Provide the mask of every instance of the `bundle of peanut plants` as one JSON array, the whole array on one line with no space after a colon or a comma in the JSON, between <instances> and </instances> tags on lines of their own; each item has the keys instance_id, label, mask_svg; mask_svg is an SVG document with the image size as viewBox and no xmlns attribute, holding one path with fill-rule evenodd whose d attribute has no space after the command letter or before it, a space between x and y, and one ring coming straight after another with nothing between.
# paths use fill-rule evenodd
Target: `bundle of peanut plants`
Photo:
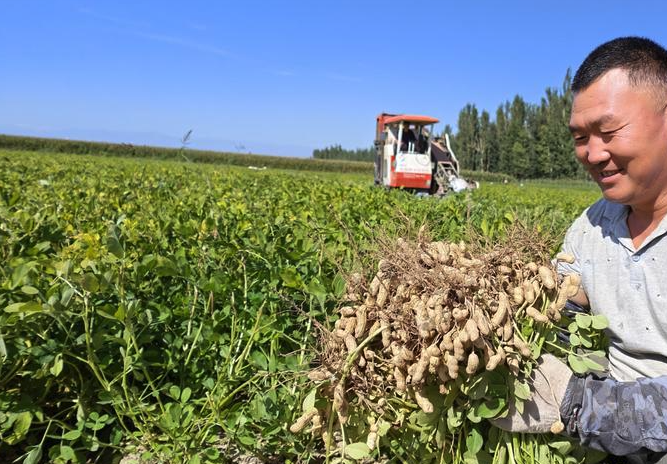
<instances>
[{"instance_id":1,"label":"bundle of peanut plants","mask_svg":"<svg viewBox=\"0 0 667 464\"><path fill-rule=\"evenodd\" d=\"M327 461L339 462L400 460L455 463L492 462L594 462L602 457L561 436L563 422L552 423L552 434L538 435L511 434L494 427L489 420L507 415L511 403L520 413L531 396L530 377L540 355L547 351L567 359L576 372L602 368L590 356L600 356L603 337L598 331L606 326L604 317L583 315L570 318L562 314L568 299L576 294L580 285L578 276L570 275L559 279L538 236L519 230L500 245L483 247L429 240L422 235L415 243L401 239L383 246L375 275L367 280L362 273L354 273L348 279L344 304L332 330L322 329L319 366L308 373L315 386L303 401L303 413L289 430L308 433L320 438ZM589 349L587 353L577 352L575 344ZM556 259L570 261L574 258L561 254Z\"/></svg>"}]
</instances>

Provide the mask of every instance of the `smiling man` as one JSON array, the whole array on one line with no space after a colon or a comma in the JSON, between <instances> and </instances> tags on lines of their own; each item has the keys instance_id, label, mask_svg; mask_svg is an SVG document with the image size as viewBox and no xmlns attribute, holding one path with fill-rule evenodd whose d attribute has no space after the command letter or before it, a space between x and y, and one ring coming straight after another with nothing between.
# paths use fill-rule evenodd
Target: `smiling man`
<instances>
[{"instance_id":1,"label":"smiling man","mask_svg":"<svg viewBox=\"0 0 667 464\"><path fill-rule=\"evenodd\" d=\"M570 126L575 142L577 157L601 188L606 200L628 206L627 224L635 247L640 247L647 237L655 230L667 211L667 126L665 122L665 111L667 107L667 63L650 65L646 57L637 56L636 69L615 68L608 71L596 79L593 70L576 76L572 87L575 93ZM646 39L619 39L618 47L627 42L641 44ZM659 47L654 53L665 52ZM649 70L657 75L647 75Z\"/></svg>"},{"instance_id":2,"label":"smiling man","mask_svg":"<svg viewBox=\"0 0 667 464\"><path fill-rule=\"evenodd\" d=\"M582 285L575 302L590 307L592 314L605 314L609 320L609 378L601 379L593 376L577 377L563 363L547 355L535 372L532 401L521 415L513 411L496 425L515 432L546 432L559 416L565 424L565 433L580 439L583 444L624 458L618 462L644 463L667 462L667 351L667 175L667 51L653 41L637 37L623 37L598 46L585 60L574 77L572 87L574 97L570 123L576 155L602 190L603 198L585 211L573 224L566 235L563 250L575 256L574 264L559 263L560 274L580 274Z\"/></svg>"}]
</instances>

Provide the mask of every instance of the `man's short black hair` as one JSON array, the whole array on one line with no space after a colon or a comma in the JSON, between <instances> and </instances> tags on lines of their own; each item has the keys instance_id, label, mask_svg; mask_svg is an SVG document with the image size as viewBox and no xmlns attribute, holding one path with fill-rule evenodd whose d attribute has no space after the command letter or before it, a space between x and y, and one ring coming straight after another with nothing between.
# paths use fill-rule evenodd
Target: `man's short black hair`
<instances>
[{"instance_id":1,"label":"man's short black hair","mask_svg":"<svg viewBox=\"0 0 667 464\"><path fill-rule=\"evenodd\" d=\"M630 84L634 86L645 85L653 86L667 92L667 50L652 40L641 37L620 37L607 42L599 46L589 54L577 71L572 82L572 91L576 93L585 89L607 72L613 69L622 69L627 72Z\"/></svg>"}]
</instances>

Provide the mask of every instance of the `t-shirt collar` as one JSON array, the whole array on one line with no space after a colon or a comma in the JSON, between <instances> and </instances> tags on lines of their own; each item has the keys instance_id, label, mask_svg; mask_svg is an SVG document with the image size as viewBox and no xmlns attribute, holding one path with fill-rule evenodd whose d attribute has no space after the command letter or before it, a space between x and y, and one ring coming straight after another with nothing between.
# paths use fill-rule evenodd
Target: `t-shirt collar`
<instances>
[{"instance_id":1,"label":"t-shirt collar","mask_svg":"<svg viewBox=\"0 0 667 464\"><path fill-rule=\"evenodd\" d=\"M608 202L607 208L605 208L603 215L607 222L608 233L618 239L621 244L633 253L638 251L649 245L652 241L661 236L667 234L667 215L663 218L658 226L643 242L640 247L636 251L632 241L627 223L627 217L630 211L630 207L625 205Z\"/></svg>"}]
</instances>

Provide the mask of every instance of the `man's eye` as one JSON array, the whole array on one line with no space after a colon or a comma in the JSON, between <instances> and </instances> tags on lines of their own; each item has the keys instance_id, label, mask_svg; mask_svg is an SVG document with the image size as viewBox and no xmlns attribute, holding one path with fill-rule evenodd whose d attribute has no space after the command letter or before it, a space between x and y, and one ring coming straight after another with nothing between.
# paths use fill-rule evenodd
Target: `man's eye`
<instances>
[{"instance_id":1,"label":"man's eye","mask_svg":"<svg viewBox=\"0 0 667 464\"><path fill-rule=\"evenodd\" d=\"M574 141L579 143L584 142L588 139L588 136L584 136L583 135L579 136L574 136Z\"/></svg>"},{"instance_id":2,"label":"man's eye","mask_svg":"<svg viewBox=\"0 0 667 464\"><path fill-rule=\"evenodd\" d=\"M612 126L612 128L607 127L605 128L600 128L600 131L601 135L606 136L610 136L615 135L620 132L623 131L626 126L625 123L624 125L616 126Z\"/></svg>"}]
</instances>

